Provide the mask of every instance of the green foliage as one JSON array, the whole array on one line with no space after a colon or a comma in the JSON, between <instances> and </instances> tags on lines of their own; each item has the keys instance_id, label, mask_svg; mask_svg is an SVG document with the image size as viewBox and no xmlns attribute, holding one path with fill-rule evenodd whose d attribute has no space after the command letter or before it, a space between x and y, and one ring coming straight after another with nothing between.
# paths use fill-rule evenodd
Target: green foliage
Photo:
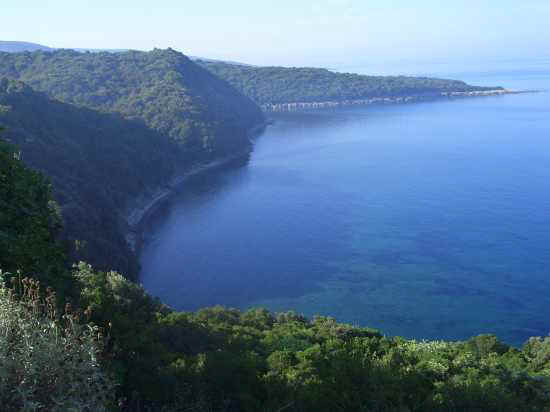
<instances>
[{"instance_id":1,"label":"green foliage","mask_svg":"<svg viewBox=\"0 0 550 412\"><path fill-rule=\"evenodd\" d=\"M50 292L43 298L37 282L26 278L16 284L19 293L7 288L0 281L0 402L4 411L24 410L29 411L39 410L58 411L105 411L113 405L114 386L111 380L100 367L99 360L102 350L101 336L97 328L91 325L79 324L77 315L69 310L61 317L56 316L56 297Z\"/></svg>"},{"instance_id":2,"label":"green foliage","mask_svg":"<svg viewBox=\"0 0 550 412\"><path fill-rule=\"evenodd\" d=\"M34 88L64 102L101 111L118 113L129 119L139 119L151 128L180 142L185 153L192 158L210 158L217 155L230 154L249 148L247 130L263 121L262 113L255 104L228 84L193 62L182 54L170 49L156 50L149 52L132 51L117 53L81 53L69 50L44 51L19 53L0 53L0 76L22 81Z\"/></svg>"},{"instance_id":3,"label":"green foliage","mask_svg":"<svg viewBox=\"0 0 550 412\"><path fill-rule=\"evenodd\" d=\"M164 309L159 303L144 292L143 288L127 280L116 272L94 272L88 264L80 263L75 269L75 276L81 287L81 305L90 309L94 323L103 326L109 331L110 345L108 349L109 355L112 359L111 366L123 389L130 394L138 387L146 394L152 397L156 396L156 367L162 360L163 353L158 349L156 331L157 317Z\"/></svg>"},{"instance_id":4,"label":"green foliage","mask_svg":"<svg viewBox=\"0 0 550 412\"><path fill-rule=\"evenodd\" d=\"M528 369L530 372L550 379L550 336L543 338L537 337L530 338L524 347L523 351L528 365Z\"/></svg>"},{"instance_id":5,"label":"green foliage","mask_svg":"<svg viewBox=\"0 0 550 412\"><path fill-rule=\"evenodd\" d=\"M95 273L88 265L81 264L76 271L82 286L82 302L91 304L95 322L112 322L110 337L115 353L112 366L125 371L120 381L122 394L139 393L141 398L133 397L132 407L208 410L273 411L471 411L550 411L549 339L531 338L522 351L509 347L490 335L481 335L465 342L422 342L385 337L375 330L341 324L330 318L319 317L309 320L292 312L275 315L263 309L253 309L245 312L221 307L206 308L194 313L175 313L148 296L142 289L115 273Z\"/></svg>"},{"instance_id":6,"label":"green foliage","mask_svg":"<svg viewBox=\"0 0 550 412\"><path fill-rule=\"evenodd\" d=\"M0 105L11 106L11 110L0 114L0 124L8 127L5 136L15 143L25 164L42 171L50 177L55 187L54 196L62 215L64 226L63 237L69 248L72 260L85 259L104 269L117 268L132 277L137 275L137 262L123 235L124 223L123 216L131 201L140 195L166 183L181 166L182 156L177 146L158 133L151 130L139 122L125 120L115 115L99 113L85 108L79 108L49 99L46 95L34 91L20 82L1 79L0 84ZM9 224L15 224L12 217L16 212L24 218L23 211L28 209L24 202L35 202L36 209L49 210L43 207L49 200L50 187L38 182L44 178L31 171L34 181L29 177L26 182L21 182L18 195L13 191L0 199L5 202L9 197L20 196L10 202ZM25 249L23 235L21 231L21 245L34 260L48 249L37 244L37 250ZM26 266L24 272L30 274L48 272L46 263L38 263L42 270L38 271ZM30 230L36 234L41 225L36 222ZM56 223L53 219L53 213L49 212L51 224ZM32 200L41 195L42 203ZM6 152L3 157L14 157ZM31 228L22 220L21 225ZM10 264L6 269L15 270ZM6 162L0 167L8 167ZM24 261L17 257L20 264Z\"/></svg>"},{"instance_id":7,"label":"green foliage","mask_svg":"<svg viewBox=\"0 0 550 412\"><path fill-rule=\"evenodd\" d=\"M86 307L92 324L80 326L70 311L60 320L56 319L52 296L41 301L35 282L25 280L21 301L6 288L0 290L0 372L0 381L4 405L37 404L46 405L54 399L60 403L60 410L86 401L92 410L99 410L117 398L125 410L268 411L496 411L550 411L550 338L531 338L521 350L509 347L490 335L481 335L464 342L418 341L385 337L374 330L339 323L325 316L309 320L292 312L275 315L263 309L252 309L246 312L220 307L206 308L194 313L174 312L149 296L142 288L114 272L98 272L81 262L74 271L80 290L80 303ZM107 330L106 345L96 339L98 330ZM21 381L26 383L17 390L5 389ZM117 382L116 389L107 376L113 376ZM23 379L26 373L32 373L33 379ZM62 355L63 362L55 362Z\"/></svg>"},{"instance_id":8,"label":"green foliage","mask_svg":"<svg viewBox=\"0 0 550 412\"><path fill-rule=\"evenodd\" d=\"M262 67L234 64L216 61L207 61L197 60L198 63L229 83L259 105L284 103L338 101L364 99L376 97L429 96L438 95L442 92L454 92L477 91L501 88L497 87L492 88L471 86L461 81L421 77L397 76L370 76L348 73L336 73L325 69L311 68Z\"/></svg>"},{"instance_id":9,"label":"green foliage","mask_svg":"<svg viewBox=\"0 0 550 412\"><path fill-rule=\"evenodd\" d=\"M65 267L65 257L62 247L57 243L56 238L60 228L60 218L58 209L51 196L51 186L48 180L41 174L28 168L19 160L20 154L15 148L0 139L0 268L14 273L19 270L42 281L46 284L55 287L60 293L65 294L72 289L70 273Z\"/></svg>"},{"instance_id":10,"label":"green foliage","mask_svg":"<svg viewBox=\"0 0 550 412\"><path fill-rule=\"evenodd\" d=\"M79 53L67 49L53 52L0 53L0 126L8 127L10 140L17 145L26 164L43 172L51 178L55 188L54 196L60 207L64 222L63 236L72 261L85 260L104 270L115 269L134 279L138 272L138 262L124 236L128 226L125 217L137 198L145 198L167 182L177 173L182 173L196 163L227 155L243 154L251 149L247 131L263 120L260 109L228 84L192 62L183 55L171 50L156 50L152 52L100 53ZM51 97L34 91L28 85L12 79L22 80Z\"/></svg>"}]
</instances>

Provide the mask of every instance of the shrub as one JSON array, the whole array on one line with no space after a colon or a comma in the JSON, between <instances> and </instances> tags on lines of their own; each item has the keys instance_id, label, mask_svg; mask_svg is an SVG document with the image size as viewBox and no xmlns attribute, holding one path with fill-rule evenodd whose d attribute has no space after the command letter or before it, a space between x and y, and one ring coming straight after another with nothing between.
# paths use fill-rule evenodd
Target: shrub
<instances>
[{"instance_id":1,"label":"shrub","mask_svg":"<svg viewBox=\"0 0 550 412\"><path fill-rule=\"evenodd\" d=\"M113 401L114 386L112 382L101 369L98 357L101 352L102 342L100 331L91 325L79 323L79 315L71 310L70 304L66 306L65 313L61 316L57 315L55 294L49 288L45 294L41 293L38 281L26 278L20 280L14 279L14 289L6 287L2 278L0 284L0 402L3 410L94 411L106 410Z\"/></svg>"}]
</instances>

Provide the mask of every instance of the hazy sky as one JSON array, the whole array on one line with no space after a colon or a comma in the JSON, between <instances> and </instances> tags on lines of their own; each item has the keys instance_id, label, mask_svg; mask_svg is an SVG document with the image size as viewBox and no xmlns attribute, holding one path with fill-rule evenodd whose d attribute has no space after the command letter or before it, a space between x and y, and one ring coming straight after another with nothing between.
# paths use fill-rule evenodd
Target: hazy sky
<instances>
[{"instance_id":1,"label":"hazy sky","mask_svg":"<svg viewBox=\"0 0 550 412\"><path fill-rule=\"evenodd\" d=\"M0 40L17 40L35 42L55 47L110 48L129 48L145 50L170 47L192 55L235 60L258 64L317 65L331 66L365 61L422 60L461 59L465 60L534 57L550 53L550 0L320 0L316 1L300 0L265 1L261 0L99 0L0 0Z\"/></svg>"}]
</instances>

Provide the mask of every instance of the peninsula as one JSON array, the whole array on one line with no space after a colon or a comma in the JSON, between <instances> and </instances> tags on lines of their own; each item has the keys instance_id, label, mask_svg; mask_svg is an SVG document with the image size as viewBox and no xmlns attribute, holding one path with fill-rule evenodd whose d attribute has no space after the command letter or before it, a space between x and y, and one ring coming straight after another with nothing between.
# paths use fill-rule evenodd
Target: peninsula
<instances>
[{"instance_id":1,"label":"peninsula","mask_svg":"<svg viewBox=\"0 0 550 412\"><path fill-rule=\"evenodd\" d=\"M491 96L518 93L499 86L485 87L470 85L462 81L427 77L401 76L374 76L351 73L341 73L319 68L262 67L199 59L195 61L228 82L259 105L264 112L288 111L362 105L407 103L464 97Z\"/></svg>"}]
</instances>

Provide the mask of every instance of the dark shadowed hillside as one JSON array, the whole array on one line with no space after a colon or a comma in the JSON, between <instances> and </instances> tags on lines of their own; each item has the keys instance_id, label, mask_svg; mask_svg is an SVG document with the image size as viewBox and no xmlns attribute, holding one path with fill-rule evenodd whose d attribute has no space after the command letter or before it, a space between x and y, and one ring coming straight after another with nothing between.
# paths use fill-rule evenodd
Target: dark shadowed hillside
<instances>
[{"instance_id":1,"label":"dark shadowed hillside","mask_svg":"<svg viewBox=\"0 0 550 412\"><path fill-rule=\"evenodd\" d=\"M177 145L161 134L148 128L140 122L123 119L120 115L98 113L89 109L76 107L53 100L20 82L3 79L0 83L0 105L10 108L0 114L0 125L8 129L3 135L20 149L24 163L43 172L50 177L55 188L54 195L61 208L65 230L65 237L76 259L85 258L106 269L118 268L133 277L137 271L136 261L123 236L123 222L121 216L129 200L149 189L164 184L181 165L182 157ZM77 248L74 243L77 239L81 241Z\"/></svg>"},{"instance_id":2,"label":"dark shadowed hillside","mask_svg":"<svg viewBox=\"0 0 550 412\"><path fill-rule=\"evenodd\" d=\"M12 108L0 117L0 123L9 129L8 138L22 149L25 163L44 172L52 179L65 223L65 237L75 258L84 258L100 268L119 270L133 278L137 273L136 258L124 238L125 222L122 216L132 201L166 184L176 171L183 171L197 163L231 155L246 153L250 150L249 130L263 122L262 112L252 101L181 54L171 50L156 50L152 52L100 53L80 53L68 50L50 52L0 53L0 78L4 77L0 90L0 104Z\"/></svg>"},{"instance_id":3,"label":"dark shadowed hillside","mask_svg":"<svg viewBox=\"0 0 550 412\"><path fill-rule=\"evenodd\" d=\"M181 53L170 49L147 52L132 51L121 53L81 53L70 50L59 50L51 52L17 53L0 53L0 75L23 81L30 86L64 102L105 112L116 112L128 119L139 119L148 126L180 143L189 159L206 159L248 149L249 143L246 130L264 121L260 109L250 100L227 83L196 64Z\"/></svg>"}]
</instances>

